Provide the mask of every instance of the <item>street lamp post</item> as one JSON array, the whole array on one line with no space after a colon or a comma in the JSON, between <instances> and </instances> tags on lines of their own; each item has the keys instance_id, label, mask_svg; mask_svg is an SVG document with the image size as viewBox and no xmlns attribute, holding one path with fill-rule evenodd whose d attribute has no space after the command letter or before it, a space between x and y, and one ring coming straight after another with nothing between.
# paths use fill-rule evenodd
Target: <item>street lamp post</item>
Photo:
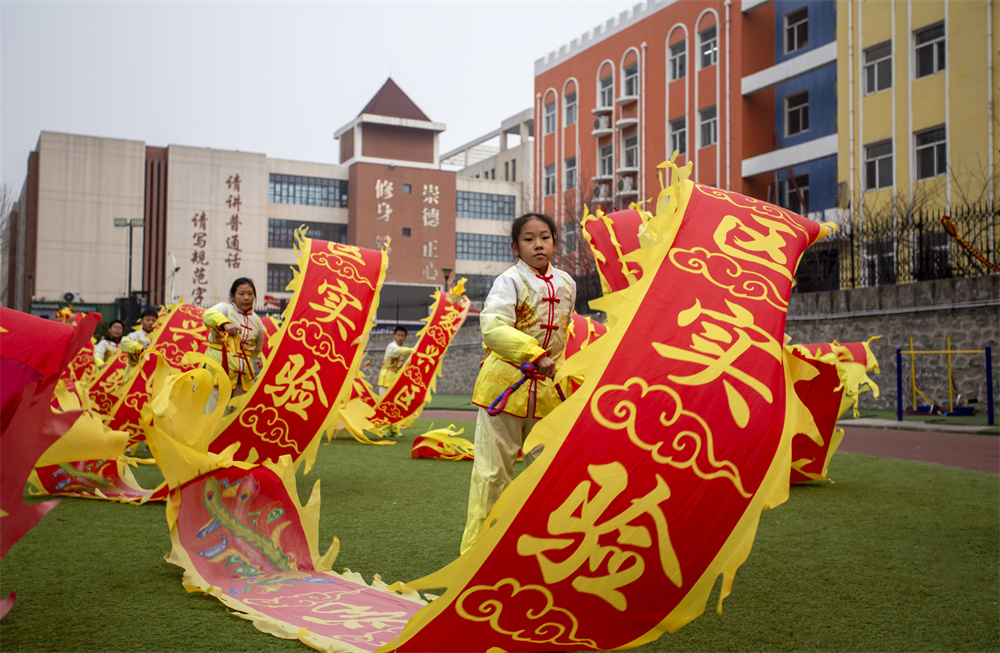
<instances>
[{"instance_id":1,"label":"street lamp post","mask_svg":"<svg viewBox=\"0 0 1000 653\"><path fill-rule=\"evenodd\" d=\"M448 281L450 276L452 272L452 268L448 267L441 267L442 271L444 275L444 291L447 292L448 290Z\"/></svg>"},{"instance_id":2,"label":"street lamp post","mask_svg":"<svg viewBox=\"0 0 1000 653\"><path fill-rule=\"evenodd\" d=\"M127 256L126 285L125 296L127 300L131 296L132 262L133 228L144 226L144 218L114 218L114 226L117 228L128 228L127 247Z\"/></svg>"}]
</instances>

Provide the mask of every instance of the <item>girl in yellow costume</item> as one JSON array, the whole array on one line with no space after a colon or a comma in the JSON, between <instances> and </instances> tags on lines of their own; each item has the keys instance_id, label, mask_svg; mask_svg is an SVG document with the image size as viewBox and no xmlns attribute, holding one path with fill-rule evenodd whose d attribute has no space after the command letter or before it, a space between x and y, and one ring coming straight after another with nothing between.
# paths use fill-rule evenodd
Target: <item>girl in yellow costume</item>
<instances>
[{"instance_id":1,"label":"girl in yellow costume","mask_svg":"<svg viewBox=\"0 0 1000 653\"><path fill-rule=\"evenodd\" d=\"M517 454L535 423L561 403L553 380L557 367L563 362L569 326L576 298L576 285L572 277L549 264L559 237L553 218L543 214L529 213L514 220L511 229L511 248L518 261L495 280L479 316L484 346L489 352L483 363L474 388L473 403L479 406L475 436L475 450L466 525L460 550L464 554L478 539L487 516L502 492L513 479L513 467ZM519 366L526 361L537 366L537 377L526 381L510 395L502 412L492 417L485 408L523 376ZM530 464L542 451L539 447L523 454L525 465Z\"/></svg>"},{"instance_id":2,"label":"girl in yellow costume","mask_svg":"<svg viewBox=\"0 0 1000 653\"><path fill-rule=\"evenodd\" d=\"M238 278L233 282L230 292L230 303L222 302L204 311L203 322L210 330L206 354L219 363L222 368L228 370L234 398L247 392L253 383L260 354L266 334L263 324L253 309L256 293L253 281L248 278ZM218 402L219 390L216 384L205 408L206 413L214 411Z\"/></svg>"}]
</instances>

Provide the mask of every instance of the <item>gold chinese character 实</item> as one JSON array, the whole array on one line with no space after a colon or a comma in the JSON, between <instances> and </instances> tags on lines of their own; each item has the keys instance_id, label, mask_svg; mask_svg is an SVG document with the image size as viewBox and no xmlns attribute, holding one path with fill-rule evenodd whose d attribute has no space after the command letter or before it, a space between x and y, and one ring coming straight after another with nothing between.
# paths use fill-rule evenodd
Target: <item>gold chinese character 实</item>
<instances>
[{"instance_id":1,"label":"gold chinese character \u5b9e","mask_svg":"<svg viewBox=\"0 0 1000 653\"><path fill-rule=\"evenodd\" d=\"M362 306L359 300L352 296L347 286L343 281L338 279L333 282L323 282L317 290L323 298L323 304L310 302L309 306L322 315L316 321L322 323L335 322L342 340L347 337L348 329L355 330L355 324L352 318L344 314L346 310L351 309L355 311L360 311Z\"/></svg>"}]
</instances>

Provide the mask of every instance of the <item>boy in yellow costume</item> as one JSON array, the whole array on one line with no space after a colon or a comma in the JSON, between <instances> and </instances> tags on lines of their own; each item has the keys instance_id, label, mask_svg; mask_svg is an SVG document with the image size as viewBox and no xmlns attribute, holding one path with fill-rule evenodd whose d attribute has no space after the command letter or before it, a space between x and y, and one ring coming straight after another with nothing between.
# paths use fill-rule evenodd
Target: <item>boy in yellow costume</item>
<instances>
[{"instance_id":1,"label":"boy in yellow costume","mask_svg":"<svg viewBox=\"0 0 1000 653\"><path fill-rule=\"evenodd\" d=\"M473 403L480 406L476 424L475 450L466 525L460 551L464 554L478 539L487 516L502 492L513 479L513 465L526 437L536 422L561 403L553 380L557 368L564 359L568 330L576 299L576 284L570 275L549 265L557 239L557 228L551 217L543 214L526 214L512 222L510 247L519 260L495 280L479 316L484 346L490 351L483 363L474 388ZM523 376L519 366L523 363L533 363L537 369L536 377L526 381L509 396L501 413L491 416L487 409L494 400ZM528 466L541 452L541 447L523 453L524 462Z\"/></svg>"},{"instance_id":2,"label":"boy in yellow costume","mask_svg":"<svg viewBox=\"0 0 1000 653\"><path fill-rule=\"evenodd\" d=\"M383 398L389 388L393 385L398 377L408 357L414 352L413 348L403 346L408 334L407 328L398 325L394 332L393 339L386 347L383 365L378 378L379 398ZM389 424L382 430L382 434L394 437L401 437L400 427L396 424Z\"/></svg>"}]
</instances>

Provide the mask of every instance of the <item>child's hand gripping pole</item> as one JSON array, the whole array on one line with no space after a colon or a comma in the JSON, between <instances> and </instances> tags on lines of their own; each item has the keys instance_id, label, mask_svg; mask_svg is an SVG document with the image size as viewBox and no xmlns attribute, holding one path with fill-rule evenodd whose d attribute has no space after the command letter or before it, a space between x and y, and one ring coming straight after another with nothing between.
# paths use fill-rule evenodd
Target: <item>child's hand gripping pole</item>
<instances>
[{"instance_id":1,"label":"child's hand gripping pole","mask_svg":"<svg viewBox=\"0 0 1000 653\"><path fill-rule=\"evenodd\" d=\"M499 415L504 409L509 398L525 381L530 379L534 380L539 378L537 367L534 363L526 362L521 364L519 368L523 375L522 378L501 393L491 404L487 410L488 415L493 416ZM566 398L560 385L556 382L555 386L560 400L565 401Z\"/></svg>"}]
</instances>

